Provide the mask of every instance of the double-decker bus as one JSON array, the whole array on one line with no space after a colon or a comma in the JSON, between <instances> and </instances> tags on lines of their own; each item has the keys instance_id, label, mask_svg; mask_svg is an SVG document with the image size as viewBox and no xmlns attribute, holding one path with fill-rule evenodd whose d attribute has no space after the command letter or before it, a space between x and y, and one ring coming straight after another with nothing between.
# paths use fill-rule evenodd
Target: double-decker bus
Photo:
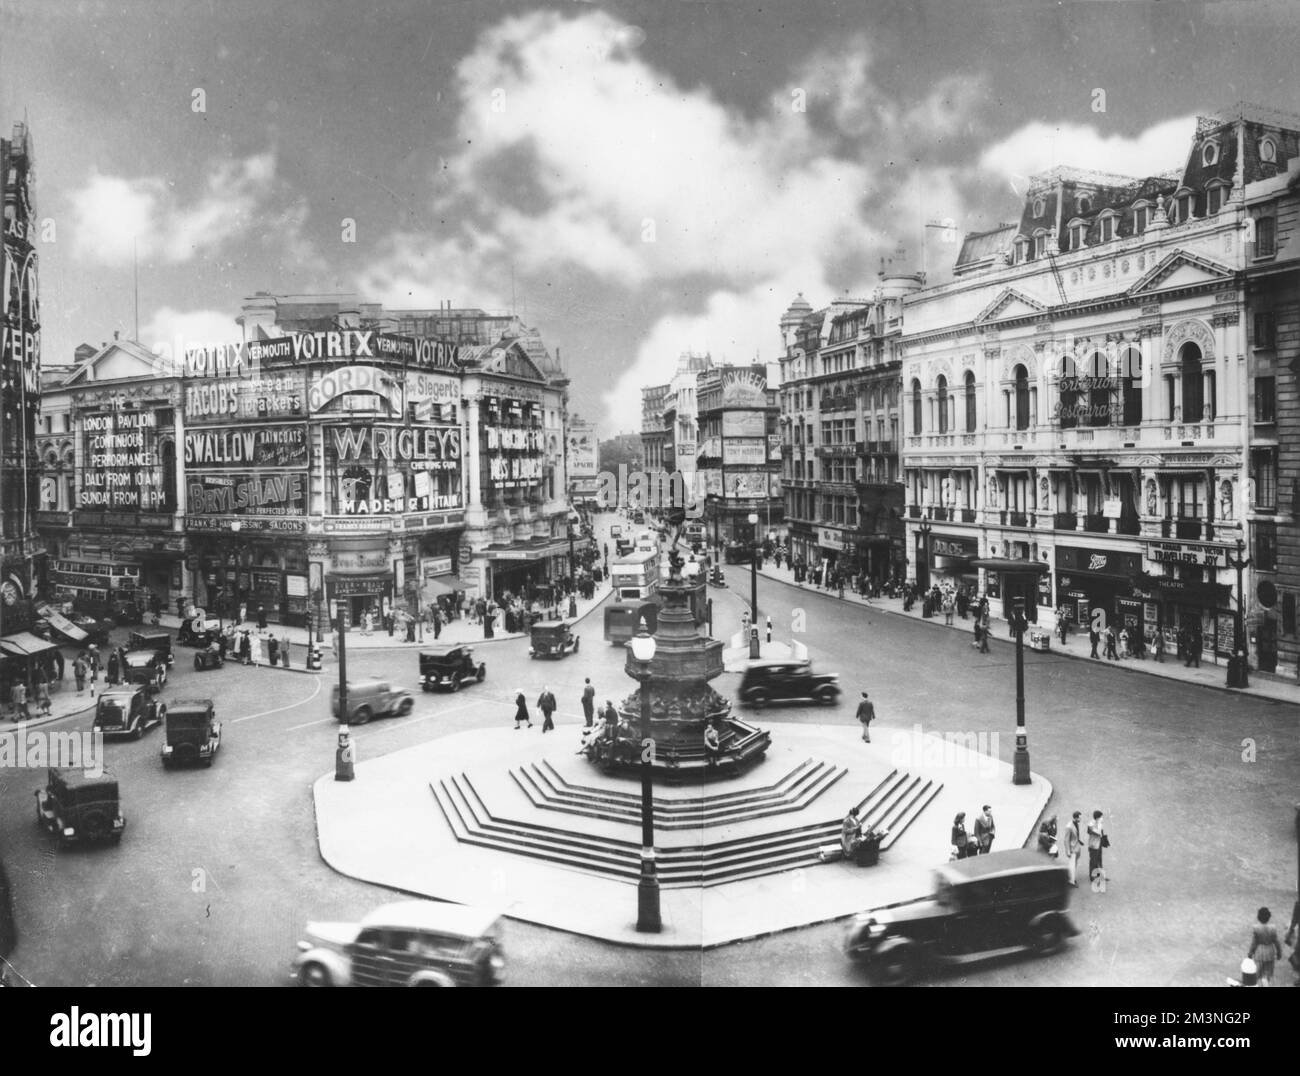
<instances>
[{"instance_id":1,"label":"double-decker bus","mask_svg":"<svg viewBox=\"0 0 1300 1076\"><path fill-rule=\"evenodd\" d=\"M612 592L617 601L627 601L653 599L657 596L660 578L660 554L654 550L645 550L618 557L611 562L610 575Z\"/></svg>"}]
</instances>

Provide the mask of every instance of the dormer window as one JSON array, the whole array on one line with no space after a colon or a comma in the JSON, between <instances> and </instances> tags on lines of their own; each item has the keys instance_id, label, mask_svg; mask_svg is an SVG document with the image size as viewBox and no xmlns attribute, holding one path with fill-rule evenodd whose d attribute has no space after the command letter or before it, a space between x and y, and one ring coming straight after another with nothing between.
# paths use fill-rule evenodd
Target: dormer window
<instances>
[{"instance_id":1,"label":"dormer window","mask_svg":"<svg viewBox=\"0 0 1300 1076\"><path fill-rule=\"evenodd\" d=\"M1277 155L1276 143L1270 138L1264 138L1259 144L1259 156L1261 161L1269 163L1275 163Z\"/></svg>"},{"instance_id":2,"label":"dormer window","mask_svg":"<svg viewBox=\"0 0 1300 1076\"><path fill-rule=\"evenodd\" d=\"M1144 201L1140 201L1135 204L1133 209L1134 221L1134 234L1140 234L1146 230L1150 223L1153 206L1150 202Z\"/></svg>"},{"instance_id":3,"label":"dormer window","mask_svg":"<svg viewBox=\"0 0 1300 1076\"><path fill-rule=\"evenodd\" d=\"M1090 195L1080 195L1077 199L1076 203L1078 213L1083 214L1090 212L1092 205L1092 201Z\"/></svg>"},{"instance_id":4,"label":"dormer window","mask_svg":"<svg viewBox=\"0 0 1300 1076\"><path fill-rule=\"evenodd\" d=\"M1169 213L1170 224L1185 223L1193 219L1192 208L1192 193L1184 187L1175 193Z\"/></svg>"},{"instance_id":5,"label":"dormer window","mask_svg":"<svg viewBox=\"0 0 1300 1076\"><path fill-rule=\"evenodd\" d=\"M1041 198L1037 198L1033 204L1033 216L1036 218L1040 218L1044 216L1045 212L1045 201Z\"/></svg>"},{"instance_id":6,"label":"dormer window","mask_svg":"<svg viewBox=\"0 0 1300 1076\"><path fill-rule=\"evenodd\" d=\"M1076 251L1082 249L1085 245L1085 239L1087 226L1085 222L1076 218L1068 224L1069 240L1069 248Z\"/></svg>"},{"instance_id":7,"label":"dormer window","mask_svg":"<svg viewBox=\"0 0 1300 1076\"><path fill-rule=\"evenodd\" d=\"M1107 210L1099 219L1099 242L1106 242L1115 239L1116 235L1116 218L1113 211Z\"/></svg>"},{"instance_id":8,"label":"dormer window","mask_svg":"<svg viewBox=\"0 0 1300 1076\"><path fill-rule=\"evenodd\" d=\"M1014 256L1014 262L1017 264L1023 263L1029 260L1029 240L1023 236L1017 236L1013 244Z\"/></svg>"},{"instance_id":9,"label":"dormer window","mask_svg":"<svg viewBox=\"0 0 1300 1076\"><path fill-rule=\"evenodd\" d=\"M1201 157L1203 166L1212 166L1218 162L1220 155L1220 148L1218 143L1214 141L1208 141L1202 148L1202 152Z\"/></svg>"},{"instance_id":10,"label":"dormer window","mask_svg":"<svg viewBox=\"0 0 1300 1076\"><path fill-rule=\"evenodd\" d=\"M1036 258L1045 256L1047 251L1047 233L1045 229L1040 229L1035 232L1034 239L1034 256Z\"/></svg>"},{"instance_id":11,"label":"dormer window","mask_svg":"<svg viewBox=\"0 0 1300 1076\"><path fill-rule=\"evenodd\" d=\"M1217 214L1222 208L1226 200L1227 194L1230 189L1228 185L1220 181L1214 181L1207 185L1207 215Z\"/></svg>"}]
</instances>

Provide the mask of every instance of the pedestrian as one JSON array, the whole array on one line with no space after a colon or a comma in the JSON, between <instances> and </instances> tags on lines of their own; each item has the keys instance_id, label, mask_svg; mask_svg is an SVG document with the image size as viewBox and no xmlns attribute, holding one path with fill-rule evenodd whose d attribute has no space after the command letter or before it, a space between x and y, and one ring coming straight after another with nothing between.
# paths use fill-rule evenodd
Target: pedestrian
<instances>
[{"instance_id":1,"label":"pedestrian","mask_svg":"<svg viewBox=\"0 0 1300 1076\"><path fill-rule=\"evenodd\" d=\"M101 661L98 649L95 644L90 644L88 654L88 667L89 671L88 678L93 695L93 685L96 683L101 666Z\"/></svg>"},{"instance_id":2,"label":"pedestrian","mask_svg":"<svg viewBox=\"0 0 1300 1076\"><path fill-rule=\"evenodd\" d=\"M250 654L252 663L254 667L260 666L264 660L264 638L260 633L252 637L250 645Z\"/></svg>"},{"instance_id":3,"label":"pedestrian","mask_svg":"<svg viewBox=\"0 0 1300 1076\"><path fill-rule=\"evenodd\" d=\"M1203 643L1202 634L1199 627L1193 627L1189 634L1189 656L1192 666L1196 668L1200 667L1201 654Z\"/></svg>"},{"instance_id":4,"label":"pedestrian","mask_svg":"<svg viewBox=\"0 0 1300 1076\"><path fill-rule=\"evenodd\" d=\"M240 660L243 665L249 665L251 662L251 647L250 634L248 630L244 630L241 634L239 642L239 654Z\"/></svg>"},{"instance_id":5,"label":"pedestrian","mask_svg":"<svg viewBox=\"0 0 1300 1076\"><path fill-rule=\"evenodd\" d=\"M520 722L527 722L527 727L531 728L532 724L525 697L523 691L519 690L516 695L515 729L518 730L520 726Z\"/></svg>"},{"instance_id":6,"label":"pedestrian","mask_svg":"<svg viewBox=\"0 0 1300 1076\"><path fill-rule=\"evenodd\" d=\"M38 676L36 682L36 698L38 703L40 716L48 716L51 712L51 699L48 679L42 671Z\"/></svg>"},{"instance_id":7,"label":"pedestrian","mask_svg":"<svg viewBox=\"0 0 1300 1076\"><path fill-rule=\"evenodd\" d=\"M53 654L57 678L61 683L65 677L65 661L62 652L56 649Z\"/></svg>"},{"instance_id":8,"label":"pedestrian","mask_svg":"<svg viewBox=\"0 0 1300 1076\"><path fill-rule=\"evenodd\" d=\"M441 609L435 608L433 612L433 628L435 641L440 637L443 624L443 618Z\"/></svg>"},{"instance_id":9,"label":"pedestrian","mask_svg":"<svg viewBox=\"0 0 1300 1076\"><path fill-rule=\"evenodd\" d=\"M1275 927L1270 923L1271 913L1267 907L1260 907L1257 913L1257 921L1252 928L1252 938L1247 957L1256 962L1259 986L1270 987L1273 976L1275 962L1281 956L1281 949Z\"/></svg>"},{"instance_id":10,"label":"pedestrian","mask_svg":"<svg viewBox=\"0 0 1300 1076\"><path fill-rule=\"evenodd\" d=\"M543 715L542 733L555 728L552 718L556 707L556 700L554 695L546 685L537 699L537 705Z\"/></svg>"},{"instance_id":11,"label":"pedestrian","mask_svg":"<svg viewBox=\"0 0 1300 1076\"><path fill-rule=\"evenodd\" d=\"M88 669L88 665L85 658L85 653L83 650L75 660L73 668L77 693L79 694L84 690Z\"/></svg>"},{"instance_id":12,"label":"pedestrian","mask_svg":"<svg viewBox=\"0 0 1300 1076\"><path fill-rule=\"evenodd\" d=\"M283 667L286 669L290 668L290 641L286 631L281 638L280 649Z\"/></svg>"},{"instance_id":13,"label":"pedestrian","mask_svg":"<svg viewBox=\"0 0 1300 1076\"><path fill-rule=\"evenodd\" d=\"M592 729L594 720L594 703L595 691L591 684L590 678L585 678L581 701L584 715L584 726Z\"/></svg>"},{"instance_id":14,"label":"pedestrian","mask_svg":"<svg viewBox=\"0 0 1300 1076\"><path fill-rule=\"evenodd\" d=\"M943 599L942 608L945 619L945 625L950 626L954 623L955 601L951 593L946 593Z\"/></svg>"},{"instance_id":15,"label":"pedestrian","mask_svg":"<svg viewBox=\"0 0 1300 1076\"><path fill-rule=\"evenodd\" d=\"M874 704L868 699L868 692L863 691L861 700L858 705L856 716L862 727L862 741L870 744L869 725L875 718Z\"/></svg>"},{"instance_id":16,"label":"pedestrian","mask_svg":"<svg viewBox=\"0 0 1300 1076\"><path fill-rule=\"evenodd\" d=\"M1038 841L1039 850L1054 858L1058 856L1058 829L1057 816L1053 815L1042 823L1039 830Z\"/></svg>"},{"instance_id":17,"label":"pedestrian","mask_svg":"<svg viewBox=\"0 0 1300 1076\"><path fill-rule=\"evenodd\" d=\"M1109 846L1109 839L1104 829L1103 811L1095 810L1087 827L1087 844L1089 856L1089 874L1093 892L1106 892L1106 876L1103 864L1103 850Z\"/></svg>"},{"instance_id":18,"label":"pedestrian","mask_svg":"<svg viewBox=\"0 0 1300 1076\"><path fill-rule=\"evenodd\" d=\"M1068 881L1071 886L1077 887L1077 867L1083 843L1080 830L1081 811L1073 811L1071 821L1066 827L1064 852L1068 875Z\"/></svg>"},{"instance_id":19,"label":"pedestrian","mask_svg":"<svg viewBox=\"0 0 1300 1076\"><path fill-rule=\"evenodd\" d=\"M257 626L259 630L265 630L267 627L267 616L263 605L259 605L257 611Z\"/></svg>"},{"instance_id":20,"label":"pedestrian","mask_svg":"<svg viewBox=\"0 0 1300 1076\"><path fill-rule=\"evenodd\" d=\"M1131 650L1130 637L1127 627L1122 627L1119 636L1119 658L1124 659L1131 658L1133 655Z\"/></svg>"},{"instance_id":21,"label":"pedestrian","mask_svg":"<svg viewBox=\"0 0 1300 1076\"><path fill-rule=\"evenodd\" d=\"M1098 653L1098 646L1101 638L1095 619L1090 625L1089 634L1090 648L1090 657L1097 660L1100 656Z\"/></svg>"},{"instance_id":22,"label":"pedestrian","mask_svg":"<svg viewBox=\"0 0 1300 1076\"><path fill-rule=\"evenodd\" d=\"M246 603L241 603L239 606L239 621L241 624L247 621L247 607Z\"/></svg>"},{"instance_id":23,"label":"pedestrian","mask_svg":"<svg viewBox=\"0 0 1300 1076\"><path fill-rule=\"evenodd\" d=\"M110 655L106 663L106 683L109 685L116 685L118 681L119 671L119 660L117 652L113 651Z\"/></svg>"},{"instance_id":24,"label":"pedestrian","mask_svg":"<svg viewBox=\"0 0 1300 1076\"><path fill-rule=\"evenodd\" d=\"M267 640L268 656L268 663L273 667L279 664L279 641L272 633Z\"/></svg>"},{"instance_id":25,"label":"pedestrian","mask_svg":"<svg viewBox=\"0 0 1300 1076\"><path fill-rule=\"evenodd\" d=\"M951 832L951 842L953 849L950 859L960 859L967 858L970 853L970 845L965 823L966 812L958 812L955 816Z\"/></svg>"},{"instance_id":26,"label":"pedestrian","mask_svg":"<svg viewBox=\"0 0 1300 1076\"><path fill-rule=\"evenodd\" d=\"M979 652L984 653L989 653L989 637L990 633L989 626L990 616L987 606L985 606L980 621L981 630L980 637L980 645Z\"/></svg>"},{"instance_id":27,"label":"pedestrian","mask_svg":"<svg viewBox=\"0 0 1300 1076\"><path fill-rule=\"evenodd\" d=\"M773 628L771 616L770 615L766 617L766 640L769 644L772 640L772 634Z\"/></svg>"},{"instance_id":28,"label":"pedestrian","mask_svg":"<svg viewBox=\"0 0 1300 1076\"><path fill-rule=\"evenodd\" d=\"M16 679L12 685L10 696L13 711L11 720L15 722L30 720L30 714L27 701L28 697L27 686L21 679Z\"/></svg>"},{"instance_id":29,"label":"pedestrian","mask_svg":"<svg viewBox=\"0 0 1300 1076\"><path fill-rule=\"evenodd\" d=\"M978 854L990 854L996 831L990 805L985 804L982 809L982 814L976 820L974 824L974 833L978 849Z\"/></svg>"},{"instance_id":30,"label":"pedestrian","mask_svg":"<svg viewBox=\"0 0 1300 1076\"><path fill-rule=\"evenodd\" d=\"M1300 949L1297 945L1297 933L1300 928L1300 898L1294 904L1292 918L1285 939L1287 945L1291 946L1293 950L1288 960L1290 965L1297 975L1294 985L1300 987Z\"/></svg>"},{"instance_id":31,"label":"pedestrian","mask_svg":"<svg viewBox=\"0 0 1300 1076\"><path fill-rule=\"evenodd\" d=\"M1067 628L1067 621L1064 608L1059 608L1056 613L1056 621L1057 633L1063 646L1066 642Z\"/></svg>"},{"instance_id":32,"label":"pedestrian","mask_svg":"<svg viewBox=\"0 0 1300 1076\"><path fill-rule=\"evenodd\" d=\"M703 744L707 770L716 768L721 753L720 738L717 726L711 720L705 727L703 734Z\"/></svg>"},{"instance_id":33,"label":"pedestrian","mask_svg":"<svg viewBox=\"0 0 1300 1076\"><path fill-rule=\"evenodd\" d=\"M1164 633L1158 628L1154 628L1152 633L1151 646L1155 662L1164 663L1165 644Z\"/></svg>"}]
</instances>

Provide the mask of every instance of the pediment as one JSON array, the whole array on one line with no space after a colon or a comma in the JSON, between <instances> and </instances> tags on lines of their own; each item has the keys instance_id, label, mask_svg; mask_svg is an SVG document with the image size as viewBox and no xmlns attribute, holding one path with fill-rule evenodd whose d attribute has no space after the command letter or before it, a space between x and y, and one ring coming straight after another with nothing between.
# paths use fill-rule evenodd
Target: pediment
<instances>
[{"instance_id":1,"label":"pediment","mask_svg":"<svg viewBox=\"0 0 1300 1076\"><path fill-rule=\"evenodd\" d=\"M1003 320L1028 316L1044 312L1048 309L1046 305L1016 289L1006 288L975 319L976 324L998 320Z\"/></svg>"},{"instance_id":2,"label":"pediment","mask_svg":"<svg viewBox=\"0 0 1300 1076\"><path fill-rule=\"evenodd\" d=\"M106 345L98 352L81 363L65 382L67 386L78 386L104 381L138 378L151 378L172 373L166 360L133 341L116 341Z\"/></svg>"},{"instance_id":3,"label":"pediment","mask_svg":"<svg viewBox=\"0 0 1300 1076\"><path fill-rule=\"evenodd\" d=\"M1130 288L1128 294L1133 295L1189 287L1219 284L1231 278L1231 271L1221 263L1182 250L1173 252L1150 270Z\"/></svg>"}]
</instances>

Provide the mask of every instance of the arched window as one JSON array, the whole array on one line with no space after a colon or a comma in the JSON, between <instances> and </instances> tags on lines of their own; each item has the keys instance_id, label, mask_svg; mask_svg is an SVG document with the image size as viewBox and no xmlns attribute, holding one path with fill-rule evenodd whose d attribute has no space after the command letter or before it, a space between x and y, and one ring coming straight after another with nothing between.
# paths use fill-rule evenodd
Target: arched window
<instances>
[{"instance_id":1,"label":"arched window","mask_svg":"<svg viewBox=\"0 0 1300 1076\"><path fill-rule=\"evenodd\" d=\"M976 406L975 377L972 371L967 371L964 377L965 399L965 426L966 432L971 433L975 432L976 424Z\"/></svg>"},{"instance_id":2,"label":"arched window","mask_svg":"<svg viewBox=\"0 0 1300 1076\"><path fill-rule=\"evenodd\" d=\"M1214 215L1221 211L1225 202L1230 186L1222 181L1216 180L1208 184L1206 190L1206 209L1207 215Z\"/></svg>"},{"instance_id":3,"label":"arched window","mask_svg":"<svg viewBox=\"0 0 1300 1076\"><path fill-rule=\"evenodd\" d=\"M1035 232L1034 239L1034 257L1038 258L1045 257L1047 250L1047 242L1048 234L1046 229L1039 229Z\"/></svg>"},{"instance_id":4,"label":"arched window","mask_svg":"<svg viewBox=\"0 0 1300 1076\"><path fill-rule=\"evenodd\" d=\"M1141 234L1149 225L1153 208L1152 203L1141 199L1133 206L1134 234Z\"/></svg>"},{"instance_id":5,"label":"arched window","mask_svg":"<svg viewBox=\"0 0 1300 1076\"><path fill-rule=\"evenodd\" d=\"M1116 216L1113 210L1105 210L1099 218L1099 242L1105 242L1110 241L1116 238Z\"/></svg>"},{"instance_id":6,"label":"arched window","mask_svg":"<svg viewBox=\"0 0 1300 1076\"><path fill-rule=\"evenodd\" d=\"M1061 364L1061 371L1059 383L1059 424L1062 429L1074 428L1078 425L1077 414L1079 391L1079 379L1077 367L1071 357L1063 356Z\"/></svg>"},{"instance_id":7,"label":"arched window","mask_svg":"<svg viewBox=\"0 0 1300 1076\"><path fill-rule=\"evenodd\" d=\"M1120 373L1122 385L1123 401L1123 425L1128 426L1136 426L1142 423L1142 382L1143 374L1141 350L1136 347L1128 347L1124 353Z\"/></svg>"},{"instance_id":8,"label":"arched window","mask_svg":"<svg viewBox=\"0 0 1300 1076\"><path fill-rule=\"evenodd\" d=\"M1069 249L1076 250L1082 249L1085 245L1085 239L1087 227L1087 222L1080 219L1075 219L1068 224L1069 242Z\"/></svg>"},{"instance_id":9,"label":"arched window","mask_svg":"<svg viewBox=\"0 0 1300 1076\"><path fill-rule=\"evenodd\" d=\"M1014 410L1015 430L1026 430L1029 426L1029 391L1028 376L1026 368L1023 364L1018 364L1014 370Z\"/></svg>"},{"instance_id":10,"label":"arched window","mask_svg":"<svg viewBox=\"0 0 1300 1076\"><path fill-rule=\"evenodd\" d=\"M1093 427L1109 425L1111 406L1111 385L1108 364L1104 355L1100 352L1094 352L1090 359L1087 372L1088 382L1088 419L1086 424Z\"/></svg>"},{"instance_id":11,"label":"arched window","mask_svg":"<svg viewBox=\"0 0 1300 1076\"><path fill-rule=\"evenodd\" d=\"M922 431L922 391L919 379L912 379L912 422L914 435L920 435Z\"/></svg>"},{"instance_id":12,"label":"arched window","mask_svg":"<svg viewBox=\"0 0 1300 1076\"><path fill-rule=\"evenodd\" d=\"M1198 346L1188 341L1181 349L1180 360L1182 387L1182 413L1184 422L1193 423L1200 421L1203 413L1204 403L1202 372L1202 353Z\"/></svg>"},{"instance_id":13,"label":"arched window","mask_svg":"<svg viewBox=\"0 0 1300 1076\"><path fill-rule=\"evenodd\" d=\"M948 432L948 398L946 377L939 375L937 382L937 396L938 432L942 434Z\"/></svg>"}]
</instances>

